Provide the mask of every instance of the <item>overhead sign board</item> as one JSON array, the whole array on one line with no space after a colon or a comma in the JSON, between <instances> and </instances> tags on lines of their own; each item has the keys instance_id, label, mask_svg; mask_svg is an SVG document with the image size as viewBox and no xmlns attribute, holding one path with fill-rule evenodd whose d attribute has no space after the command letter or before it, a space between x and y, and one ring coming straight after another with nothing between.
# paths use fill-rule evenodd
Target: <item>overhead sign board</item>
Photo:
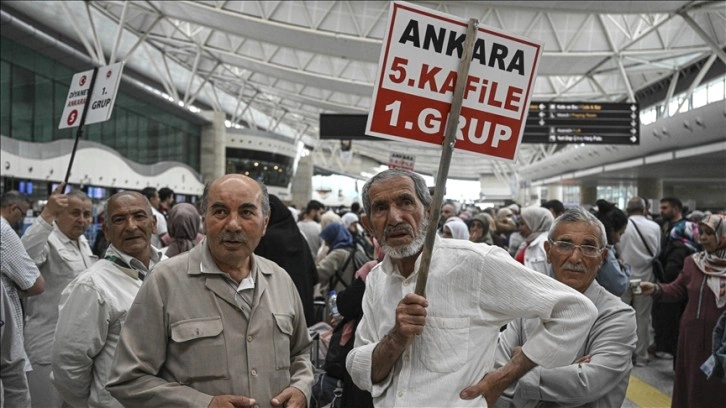
<instances>
[{"instance_id":1,"label":"overhead sign board","mask_svg":"<svg viewBox=\"0 0 726 408\"><path fill-rule=\"evenodd\" d=\"M412 141L438 145L442 144L446 119L451 106L460 58L463 52L467 23L464 19L402 2L394 2L384 37L366 134L396 140ZM463 98L460 118L456 136L456 148L512 161L515 157L523 132L534 84L534 78L543 47L541 43L485 26L479 26Z\"/></svg>"},{"instance_id":2,"label":"overhead sign board","mask_svg":"<svg viewBox=\"0 0 726 408\"><path fill-rule=\"evenodd\" d=\"M524 142L533 143L576 143L599 144L622 144L635 145L639 144L640 129L639 108L637 103L564 102L533 102L530 107L525 133Z\"/></svg>"},{"instance_id":3,"label":"overhead sign board","mask_svg":"<svg viewBox=\"0 0 726 408\"><path fill-rule=\"evenodd\" d=\"M530 106L523 137L521 143L530 144L552 143L565 144L571 143L586 144L636 145L640 143L640 112L638 103L580 102L540 102L532 101ZM320 114L320 139L345 139L382 140L365 135L368 114Z\"/></svg>"},{"instance_id":4,"label":"overhead sign board","mask_svg":"<svg viewBox=\"0 0 726 408\"><path fill-rule=\"evenodd\" d=\"M116 97L124 63L121 62L107 66L98 68L93 91L90 100L86 103L91 82L93 78L93 69L77 73L73 77L64 109L60 120L59 129L71 128L79 126L83 110L87 106L88 111L84 125L102 122L110 119Z\"/></svg>"}]
</instances>

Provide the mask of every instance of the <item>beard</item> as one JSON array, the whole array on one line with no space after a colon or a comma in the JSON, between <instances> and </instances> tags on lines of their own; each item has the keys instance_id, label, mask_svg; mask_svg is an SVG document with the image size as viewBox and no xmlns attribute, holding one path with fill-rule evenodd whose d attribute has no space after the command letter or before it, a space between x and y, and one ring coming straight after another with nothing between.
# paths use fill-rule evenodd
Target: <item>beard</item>
<instances>
[{"instance_id":1,"label":"beard","mask_svg":"<svg viewBox=\"0 0 726 408\"><path fill-rule=\"evenodd\" d=\"M425 242L426 234L429 223L429 218L424 218L422 223L418 231L414 232L414 238L412 242L405 246L394 248L388 245L385 239L380 242L383 252L388 256L394 259L400 259L416 255L421 251ZM412 230L412 227L407 226L405 227ZM384 235L388 235L387 231Z\"/></svg>"}]
</instances>

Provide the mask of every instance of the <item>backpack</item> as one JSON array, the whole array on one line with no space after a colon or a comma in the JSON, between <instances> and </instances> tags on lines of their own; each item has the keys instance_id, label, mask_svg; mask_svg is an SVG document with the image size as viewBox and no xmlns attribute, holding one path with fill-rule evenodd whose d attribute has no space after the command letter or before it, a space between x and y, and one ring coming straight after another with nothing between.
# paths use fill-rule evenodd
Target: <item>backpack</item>
<instances>
[{"instance_id":1,"label":"backpack","mask_svg":"<svg viewBox=\"0 0 726 408\"><path fill-rule=\"evenodd\" d=\"M328 287L332 289L336 287L339 281L346 289L350 284L352 282L347 282L343 280L342 275L352 260L353 264L353 268L354 272L359 270L364 264L371 260L367 255L364 249L357 243L353 248L349 249L349 254L345 262L335 273L330 279Z\"/></svg>"}]
</instances>

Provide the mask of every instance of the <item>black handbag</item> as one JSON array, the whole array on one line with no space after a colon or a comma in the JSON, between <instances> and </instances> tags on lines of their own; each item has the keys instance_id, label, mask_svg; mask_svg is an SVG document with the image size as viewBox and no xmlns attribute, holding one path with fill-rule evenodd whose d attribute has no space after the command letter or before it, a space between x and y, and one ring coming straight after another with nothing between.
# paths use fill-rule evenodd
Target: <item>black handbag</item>
<instances>
[{"instance_id":1,"label":"black handbag","mask_svg":"<svg viewBox=\"0 0 726 408\"><path fill-rule=\"evenodd\" d=\"M644 239L635 222L631 220L631 221L634 226L646 249L651 257L653 257L652 263L652 267L653 273L655 277L658 282L663 282L664 277L665 275L665 271L663 266L658 257L654 255L648 246Z\"/></svg>"},{"instance_id":2,"label":"black handbag","mask_svg":"<svg viewBox=\"0 0 726 408\"><path fill-rule=\"evenodd\" d=\"M354 342L354 336L351 336L346 343L342 345L340 344L345 326L349 323L356 325L357 323L356 319L342 319L336 326L330 339L328 349L323 367L326 373L338 379L343 379L346 374L346 358L349 352L352 350Z\"/></svg>"}]
</instances>

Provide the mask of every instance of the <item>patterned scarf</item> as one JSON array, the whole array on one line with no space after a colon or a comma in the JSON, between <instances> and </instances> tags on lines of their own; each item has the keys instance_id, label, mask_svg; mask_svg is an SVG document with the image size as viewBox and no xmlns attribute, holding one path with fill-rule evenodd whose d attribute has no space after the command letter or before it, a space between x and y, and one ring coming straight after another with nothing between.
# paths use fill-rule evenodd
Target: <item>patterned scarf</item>
<instances>
[{"instance_id":1,"label":"patterned scarf","mask_svg":"<svg viewBox=\"0 0 726 408\"><path fill-rule=\"evenodd\" d=\"M701 248L697 242L698 234L698 224L682 219L681 219L671 228L670 239L680 241L685 245L693 252L696 252Z\"/></svg>"},{"instance_id":2,"label":"patterned scarf","mask_svg":"<svg viewBox=\"0 0 726 408\"><path fill-rule=\"evenodd\" d=\"M714 294L716 298L717 307L720 308L726 305L726 228L724 218L716 214L712 214L700 222L714 231L718 245L716 250L712 252L702 251L693 255L693 260L698 267L704 274L708 275L707 284Z\"/></svg>"}]
</instances>

